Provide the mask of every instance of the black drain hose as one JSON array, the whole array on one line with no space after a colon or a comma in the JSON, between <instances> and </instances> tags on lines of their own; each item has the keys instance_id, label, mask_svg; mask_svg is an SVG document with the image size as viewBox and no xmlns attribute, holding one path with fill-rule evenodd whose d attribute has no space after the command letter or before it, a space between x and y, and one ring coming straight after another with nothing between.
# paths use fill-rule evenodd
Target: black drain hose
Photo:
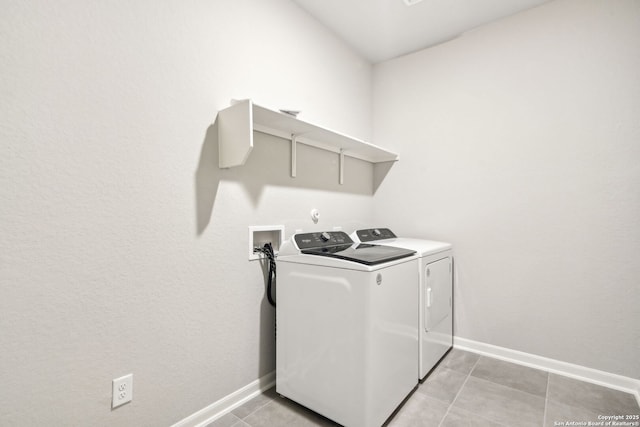
<instances>
[{"instance_id":1,"label":"black drain hose","mask_svg":"<svg viewBox=\"0 0 640 427\"><path fill-rule=\"evenodd\" d=\"M267 298L270 304L274 307L276 307L276 303L272 296L272 284L276 277L276 267L275 254L271 243L267 243L261 248L258 247L254 248L254 252L259 252L264 254L267 258L269 263L269 267L267 283Z\"/></svg>"}]
</instances>

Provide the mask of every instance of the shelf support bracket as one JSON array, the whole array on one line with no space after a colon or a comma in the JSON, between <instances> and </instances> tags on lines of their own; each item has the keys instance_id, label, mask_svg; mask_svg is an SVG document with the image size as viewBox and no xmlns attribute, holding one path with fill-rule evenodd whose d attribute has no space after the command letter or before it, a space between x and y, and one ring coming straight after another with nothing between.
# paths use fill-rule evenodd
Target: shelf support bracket
<instances>
[{"instance_id":1,"label":"shelf support bracket","mask_svg":"<svg viewBox=\"0 0 640 427\"><path fill-rule=\"evenodd\" d=\"M291 177L295 179L297 172L297 136L299 136L295 134L291 134Z\"/></svg>"},{"instance_id":2,"label":"shelf support bracket","mask_svg":"<svg viewBox=\"0 0 640 427\"><path fill-rule=\"evenodd\" d=\"M339 184L342 185L344 184L344 149L340 148L339 159Z\"/></svg>"}]
</instances>

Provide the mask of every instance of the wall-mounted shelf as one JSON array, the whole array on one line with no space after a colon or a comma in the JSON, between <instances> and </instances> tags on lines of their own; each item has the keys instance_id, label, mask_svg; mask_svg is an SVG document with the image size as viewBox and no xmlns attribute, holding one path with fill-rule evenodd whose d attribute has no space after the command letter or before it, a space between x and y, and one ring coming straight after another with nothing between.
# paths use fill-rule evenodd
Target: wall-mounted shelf
<instances>
[{"instance_id":1,"label":"wall-mounted shelf","mask_svg":"<svg viewBox=\"0 0 640 427\"><path fill-rule=\"evenodd\" d=\"M303 121L291 115L256 105L250 100L234 101L231 106L220 111L218 115L219 168L227 168L244 165L253 147L253 130L290 140L292 153L291 160L291 176L296 177L296 145L300 143L336 153L340 156L340 170L339 183L343 184L344 170L344 156L349 156L373 163L388 162L398 160L398 155L369 143L320 126Z\"/></svg>"}]
</instances>

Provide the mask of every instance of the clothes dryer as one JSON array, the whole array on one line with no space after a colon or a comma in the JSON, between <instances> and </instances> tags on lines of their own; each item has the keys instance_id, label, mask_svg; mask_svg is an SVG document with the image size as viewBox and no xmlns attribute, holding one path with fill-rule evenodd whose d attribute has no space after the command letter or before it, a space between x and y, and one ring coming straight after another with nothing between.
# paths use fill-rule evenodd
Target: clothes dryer
<instances>
[{"instance_id":1,"label":"clothes dryer","mask_svg":"<svg viewBox=\"0 0 640 427\"><path fill-rule=\"evenodd\" d=\"M418 265L419 271L419 325L420 325L418 358L419 362L419 379L424 378L453 345L453 316L452 309L453 287L453 263L452 244L428 240L409 238L399 238L387 228L356 230L351 236L353 241L406 248L417 252L419 259Z\"/></svg>"},{"instance_id":2,"label":"clothes dryer","mask_svg":"<svg viewBox=\"0 0 640 427\"><path fill-rule=\"evenodd\" d=\"M414 250L370 244L355 244L345 232L333 232L296 234L281 246L277 260L278 273L276 315L277 328L276 351L276 392L342 425L350 427L366 427L381 426L411 391L417 386L418 364L415 356L418 351L418 311L415 303L419 292L415 284L418 279L417 257Z\"/></svg>"}]
</instances>

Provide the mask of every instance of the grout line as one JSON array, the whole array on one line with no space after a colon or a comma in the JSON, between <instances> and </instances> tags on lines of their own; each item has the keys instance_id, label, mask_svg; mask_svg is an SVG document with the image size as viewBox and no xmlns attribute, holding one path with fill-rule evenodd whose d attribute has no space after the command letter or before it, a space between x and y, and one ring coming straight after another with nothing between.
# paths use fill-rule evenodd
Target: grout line
<instances>
[{"instance_id":1,"label":"grout line","mask_svg":"<svg viewBox=\"0 0 640 427\"><path fill-rule=\"evenodd\" d=\"M534 397L539 398L543 398L543 396L524 390L501 383L492 380L492 379L481 377L475 377L475 378L492 383L492 384L508 388L514 390L518 392L525 393ZM549 380L550 376L550 372L537 368L533 368L504 360L487 355L483 355L479 356L489 359L496 360L514 365L523 367L541 372L547 374L547 390L544 397L546 400L546 394L548 390Z\"/></svg>"},{"instance_id":2,"label":"grout line","mask_svg":"<svg viewBox=\"0 0 640 427\"><path fill-rule=\"evenodd\" d=\"M463 388L467 383L472 374L477 367L482 357L483 358L499 360L490 356L480 355L478 359L473 366L467 377L467 378L459 390L440 423L439 427L441 426L443 421L449 413L452 407L457 400ZM535 394L506 385L492 381L492 380L480 377L474 377L478 380L487 382L498 386L503 387L519 392L524 393L537 398L541 398L542 396ZM544 427L544 423L546 416L547 403L550 380L550 373L541 369L531 368L538 370L547 374L547 381L544 399L545 399L545 406L543 414L543 422L542 427ZM473 415L499 425L504 425L496 421L475 414ZM468 413L470 412L459 407L458 409ZM506 363L512 363L511 361Z\"/></svg>"},{"instance_id":3,"label":"grout line","mask_svg":"<svg viewBox=\"0 0 640 427\"><path fill-rule=\"evenodd\" d=\"M479 415L470 411L466 409L458 408L455 410L471 415L472 418L478 419L481 421L486 421L487 424L491 424L503 427L511 427L513 426L503 424L503 423L490 419L484 416Z\"/></svg>"},{"instance_id":4,"label":"grout line","mask_svg":"<svg viewBox=\"0 0 640 427\"><path fill-rule=\"evenodd\" d=\"M551 373L547 372L547 385L545 395L545 404L543 416L543 422L542 427L544 427L546 423L546 419L548 406L549 396L550 374Z\"/></svg>"},{"instance_id":5,"label":"grout line","mask_svg":"<svg viewBox=\"0 0 640 427\"><path fill-rule=\"evenodd\" d=\"M503 384L495 382L489 379L480 377L474 377L478 380L489 383L502 388L506 388L514 392L525 394L538 399L545 399L545 397L532 393Z\"/></svg>"},{"instance_id":6,"label":"grout line","mask_svg":"<svg viewBox=\"0 0 640 427\"><path fill-rule=\"evenodd\" d=\"M236 414L228 413L230 414L236 418L237 420L236 419L232 425L233 426L237 424L239 423L237 422L244 422L241 418L235 415Z\"/></svg>"},{"instance_id":7,"label":"grout line","mask_svg":"<svg viewBox=\"0 0 640 427\"><path fill-rule=\"evenodd\" d=\"M265 407L276 399L267 397L267 401L262 405L261 405L246 415L245 417L241 418L234 414L238 418L246 423L244 420L259 410ZM260 394L252 399L245 403L245 404L251 402L251 400L258 398ZM261 395L264 395L266 391L270 390L272 388L269 388L261 393ZM280 396L276 394L276 398Z\"/></svg>"},{"instance_id":8,"label":"grout line","mask_svg":"<svg viewBox=\"0 0 640 427\"><path fill-rule=\"evenodd\" d=\"M479 355L478 359L477 359L472 368L470 372L469 371L469 376L471 376L471 375L476 368L480 361L480 360L485 356Z\"/></svg>"},{"instance_id":9,"label":"grout line","mask_svg":"<svg viewBox=\"0 0 640 427\"><path fill-rule=\"evenodd\" d=\"M478 357L478 358L469 372L465 380L456 394L454 398L448 407L443 417L438 425L438 427L440 427L444 421L461 393L463 388L464 388L468 381L471 375L471 374L477 365L479 361L482 356Z\"/></svg>"},{"instance_id":10,"label":"grout line","mask_svg":"<svg viewBox=\"0 0 640 427\"><path fill-rule=\"evenodd\" d=\"M213 421L212 422L205 425L202 427L207 427L211 425L216 425L216 423L223 418L230 416L234 418L235 418L231 424L232 426L237 424L237 423L242 421L242 419L234 414L233 415L230 411L222 416Z\"/></svg>"}]
</instances>

